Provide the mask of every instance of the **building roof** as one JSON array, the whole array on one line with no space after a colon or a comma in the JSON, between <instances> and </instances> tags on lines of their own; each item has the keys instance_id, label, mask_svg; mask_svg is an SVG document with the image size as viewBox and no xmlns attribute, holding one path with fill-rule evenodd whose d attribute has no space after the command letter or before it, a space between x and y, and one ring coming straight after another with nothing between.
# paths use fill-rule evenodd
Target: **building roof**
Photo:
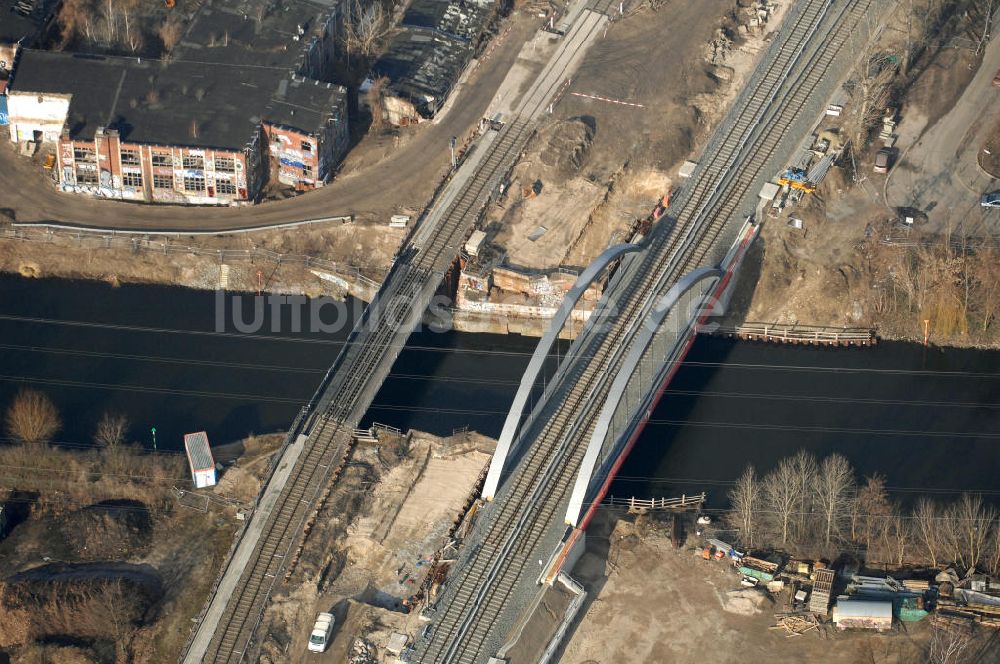
<instances>
[{"instance_id":1,"label":"building roof","mask_svg":"<svg viewBox=\"0 0 1000 664\"><path fill-rule=\"evenodd\" d=\"M177 59L255 67L280 67L294 70L313 34L321 30L324 17L330 14L334 2L313 2L309 0L214 0L203 4L193 18L183 38L171 53L172 57Z\"/></svg>"},{"instance_id":2,"label":"building roof","mask_svg":"<svg viewBox=\"0 0 1000 664\"><path fill-rule=\"evenodd\" d=\"M118 130L123 141L153 144L240 149L246 145L261 120L294 128L304 133L317 134L330 115L338 110L347 93L342 87L295 77L277 69L201 63L176 58L169 61L29 50L21 50L10 89L11 93L55 93L72 95L67 122L71 139L91 140L99 126Z\"/></svg>"},{"instance_id":3,"label":"building roof","mask_svg":"<svg viewBox=\"0 0 1000 664\"><path fill-rule=\"evenodd\" d=\"M849 599L839 599L836 605L835 620L847 618L882 618L891 620L892 616L892 601L880 601Z\"/></svg>"},{"instance_id":4,"label":"building roof","mask_svg":"<svg viewBox=\"0 0 1000 664\"><path fill-rule=\"evenodd\" d=\"M442 104L473 55L496 9L494 0L414 0L405 14L402 23L403 29L393 37L386 51L373 66L374 75L388 77L392 93L409 98L432 113Z\"/></svg>"},{"instance_id":5,"label":"building roof","mask_svg":"<svg viewBox=\"0 0 1000 664\"><path fill-rule=\"evenodd\" d=\"M407 97L419 102L426 102L432 112L443 102L472 56L472 48L464 42L420 31L404 30L393 38L387 50L374 64L373 69L376 75L388 77L391 90L396 94Z\"/></svg>"},{"instance_id":6,"label":"building roof","mask_svg":"<svg viewBox=\"0 0 1000 664\"><path fill-rule=\"evenodd\" d=\"M214 469L215 463L209 444L207 433L203 431L201 432L185 434L184 439L185 447L190 465L193 471Z\"/></svg>"},{"instance_id":7,"label":"building roof","mask_svg":"<svg viewBox=\"0 0 1000 664\"><path fill-rule=\"evenodd\" d=\"M404 14L401 24L406 27L419 28L432 31L467 42L471 42L479 38L491 15L494 4L491 0L414 0Z\"/></svg>"},{"instance_id":8,"label":"building roof","mask_svg":"<svg viewBox=\"0 0 1000 664\"><path fill-rule=\"evenodd\" d=\"M0 44L12 44L21 41L23 46L32 46L47 24L60 0L0 0Z\"/></svg>"}]
</instances>

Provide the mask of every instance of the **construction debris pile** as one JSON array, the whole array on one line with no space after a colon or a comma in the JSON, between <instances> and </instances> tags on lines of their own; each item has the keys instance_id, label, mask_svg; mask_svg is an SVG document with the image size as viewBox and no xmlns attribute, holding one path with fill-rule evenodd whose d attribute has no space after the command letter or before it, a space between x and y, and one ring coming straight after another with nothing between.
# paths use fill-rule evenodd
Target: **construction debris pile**
<instances>
[{"instance_id":1,"label":"construction debris pile","mask_svg":"<svg viewBox=\"0 0 1000 664\"><path fill-rule=\"evenodd\" d=\"M353 644L350 657L349 664L376 664L379 662L376 648L366 640L362 638L356 638Z\"/></svg>"},{"instance_id":2,"label":"construction debris pile","mask_svg":"<svg viewBox=\"0 0 1000 664\"><path fill-rule=\"evenodd\" d=\"M938 584L937 610L934 617L937 622L970 625L974 623L989 627L1000 628L1000 581L988 577L970 570L963 579L959 579L954 570L949 568L936 576Z\"/></svg>"},{"instance_id":3,"label":"construction debris pile","mask_svg":"<svg viewBox=\"0 0 1000 664\"><path fill-rule=\"evenodd\" d=\"M756 593L762 598L768 595L782 608L775 613L776 623L770 628L792 638L810 632L822 633L827 626L835 626L838 630L861 629L883 632L893 629L896 623L918 622L930 616L934 623L969 628L973 625L1000 628L1000 581L970 569L962 578L951 568L941 572L933 578L909 578L900 580L890 576L868 576L860 574L860 563L845 562L832 570L825 561L794 560L777 553L750 555L723 541L709 537L701 551L701 558L711 561L728 561L740 579L741 590L735 590L747 605L759 606L759 602L748 602L747 593ZM732 612L728 599L723 608ZM757 610L736 611L750 615Z\"/></svg>"},{"instance_id":4,"label":"construction debris pile","mask_svg":"<svg viewBox=\"0 0 1000 664\"><path fill-rule=\"evenodd\" d=\"M788 613L775 613L777 624L769 629L774 630L783 630L786 634L786 638L800 636L810 631L819 629L819 623L816 617L812 614Z\"/></svg>"}]
</instances>

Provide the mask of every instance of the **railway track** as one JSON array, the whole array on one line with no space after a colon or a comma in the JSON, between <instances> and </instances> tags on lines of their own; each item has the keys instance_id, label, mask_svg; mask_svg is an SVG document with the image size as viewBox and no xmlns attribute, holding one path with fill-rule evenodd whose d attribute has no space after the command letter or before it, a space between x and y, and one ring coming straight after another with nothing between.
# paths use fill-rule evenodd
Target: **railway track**
<instances>
[{"instance_id":1,"label":"railway track","mask_svg":"<svg viewBox=\"0 0 1000 664\"><path fill-rule=\"evenodd\" d=\"M550 552L538 549L545 533L558 524L557 515L568 497L604 396L637 326L659 295L686 273L701 266L735 216L747 190L770 175L763 172L781 143L779 132L810 98L870 2L816 0L802 4L780 48L776 47L754 77L755 85L738 98L731 118L706 150L707 161L697 174L693 187L682 195L668 215L676 220L668 235L661 224L649 247L634 260L619 283L619 315L607 333L585 335L573 350L579 361L565 363L555 381L561 385L563 398L539 428L539 433L489 510L481 516L461 569L442 599L443 608L432 625L431 639L421 645L419 662L438 664L482 662L497 651L501 612L516 604L515 588L539 572L531 561Z\"/></svg>"},{"instance_id":2,"label":"railway track","mask_svg":"<svg viewBox=\"0 0 1000 664\"><path fill-rule=\"evenodd\" d=\"M183 659L186 664L201 662L234 663L244 661L253 649L252 641L275 583L289 571L295 546L311 513L350 451L353 429L360 421L455 256L459 246L488 203L501 180L515 164L533 132L534 124L608 19L589 9L516 108L514 115L495 135L488 135L479 146L483 154L471 155L473 173L457 187L447 188L437 203L440 212L432 211L362 317L310 403L302 428L289 436L290 443L299 432L305 436L303 446L229 597L214 596L205 615L216 602L225 602L214 628L200 625ZM210 640L199 630L212 629Z\"/></svg>"},{"instance_id":3,"label":"railway track","mask_svg":"<svg viewBox=\"0 0 1000 664\"><path fill-rule=\"evenodd\" d=\"M324 386L326 407L307 424L307 441L264 529L265 535L255 549L241 577L238 588L228 602L202 661L225 663L243 661L251 646L251 639L258 626L274 583L286 571L286 564L319 497L347 455L351 444L351 433L369 405L380 380L373 386L373 377L387 372L446 270L456 255L455 250L490 198L491 191L514 164L530 135L531 124L518 118L501 129L480 166L446 210L428 244L395 270L366 316L364 324L357 327L328 376L333 378Z\"/></svg>"}]
</instances>

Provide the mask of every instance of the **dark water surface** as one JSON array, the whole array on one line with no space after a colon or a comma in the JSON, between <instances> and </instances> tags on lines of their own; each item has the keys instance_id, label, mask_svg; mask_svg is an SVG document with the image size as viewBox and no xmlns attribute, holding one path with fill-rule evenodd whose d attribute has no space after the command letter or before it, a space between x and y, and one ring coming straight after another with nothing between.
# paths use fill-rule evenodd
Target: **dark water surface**
<instances>
[{"instance_id":1,"label":"dark water surface","mask_svg":"<svg viewBox=\"0 0 1000 664\"><path fill-rule=\"evenodd\" d=\"M664 496L707 490L717 505L733 479L749 461L766 471L776 460L803 447L822 455L836 450L845 454L862 474L883 472L892 486L948 490L964 488L1000 491L1000 352L929 349L914 344L884 343L871 349L825 349L742 343L703 337L697 341L611 490L615 495ZM65 420L59 441L89 445L96 421L105 410L124 412L133 423L131 436L149 446L154 425L160 449L181 449L183 433L205 429L215 445L256 433L284 430L315 389L350 330L346 323L339 332L294 332L288 311L272 332L269 315L262 331L250 335L235 330L227 303L225 332L216 333L216 295L211 293L159 286L111 287L102 283L24 279L0 276L0 406L4 407L25 382L50 394ZM444 434L465 426L496 437L536 339L522 337L423 331L413 335L365 420ZM323 320L353 320L349 313L324 310Z\"/></svg>"},{"instance_id":2,"label":"dark water surface","mask_svg":"<svg viewBox=\"0 0 1000 664\"><path fill-rule=\"evenodd\" d=\"M845 455L861 475L884 473L888 484L902 494L960 489L1000 491L1000 352L926 348L916 344L884 342L872 348L816 348L740 342L702 337L693 347L611 489L617 495L667 496L705 490L716 505L725 500L726 483L738 476L749 462L766 472L781 458L803 448L822 456L836 451Z\"/></svg>"}]
</instances>

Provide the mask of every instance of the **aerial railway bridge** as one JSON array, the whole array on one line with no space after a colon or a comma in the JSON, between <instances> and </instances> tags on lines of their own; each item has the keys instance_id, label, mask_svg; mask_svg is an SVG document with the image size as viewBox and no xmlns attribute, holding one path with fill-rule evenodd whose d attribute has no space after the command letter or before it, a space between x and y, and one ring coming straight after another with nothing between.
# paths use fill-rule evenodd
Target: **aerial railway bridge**
<instances>
[{"instance_id":1,"label":"aerial railway bridge","mask_svg":"<svg viewBox=\"0 0 1000 664\"><path fill-rule=\"evenodd\" d=\"M589 47L603 32L611 14L618 10L612 0L586 0L576 3L571 25L553 54L499 128L491 128L480 137L423 218L312 399L292 427L251 516L214 587L181 659L184 664L244 662L250 659L255 648L254 637L275 583L287 573L305 526L350 449L352 435L458 253L459 249L519 158L539 121L580 63Z\"/></svg>"},{"instance_id":2,"label":"aerial railway bridge","mask_svg":"<svg viewBox=\"0 0 1000 664\"><path fill-rule=\"evenodd\" d=\"M754 223L761 186L790 161L852 63L860 41L859 23L883 9L877 0L805 0L795 3L748 83L704 150L697 168L660 221L639 244L611 247L581 276L535 351L507 418L482 491L485 501L442 595L425 614L430 620L427 636L417 643L417 661L426 664L469 664L508 660L543 586L569 567L581 544L583 530L691 344L698 327L724 303L729 283L758 231ZM579 293L614 260L621 261L599 305L544 388L537 387L543 363Z\"/></svg>"},{"instance_id":3,"label":"aerial railway bridge","mask_svg":"<svg viewBox=\"0 0 1000 664\"><path fill-rule=\"evenodd\" d=\"M785 166L854 59L859 21L884 0L801 0L794 4L757 68L705 149L699 164L660 222L639 243L611 247L579 278L533 356L504 427L482 494L486 500L444 591L428 611L429 627L416 645L415 660L431 664L486 662L511 650L510 636L544 583L569 566L589 518L706 317L716 309L758 228L752 223L761 185ZM577 15L562 45L501 129L487 132L433 206L288 437L272 475L204 611L182 662L243 662L254 649L254 637L273 585L285 572L307 520L349 449L351 436L471 228L527 143L535 123L608 18L593 4ZM580 293L613 264L618 265L599 306L544 389L538 392L538 375L552 345Z\"/></svg>"}]
</instances>

